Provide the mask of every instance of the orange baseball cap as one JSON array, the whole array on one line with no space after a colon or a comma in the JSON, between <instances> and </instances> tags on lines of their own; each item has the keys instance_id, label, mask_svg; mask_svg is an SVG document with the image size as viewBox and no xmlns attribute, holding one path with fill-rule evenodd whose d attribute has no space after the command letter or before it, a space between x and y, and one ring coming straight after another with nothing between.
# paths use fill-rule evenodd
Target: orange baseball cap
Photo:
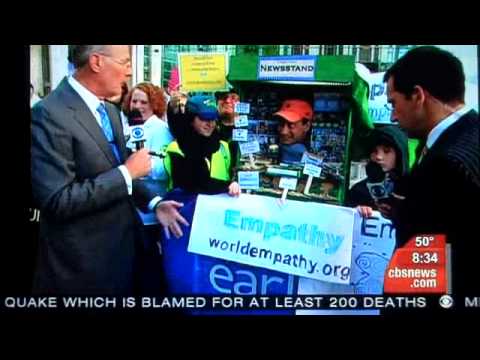
<instances>
[{"instance_id":1,"label":"orange baseball cap","mask_svg":"<svg viewBox=\"0 0 480 360\"><path fill-rule=\"evenodd\" d=\"M278 115L286 119L287 121L295 123L303 119L307 119L312 122L313 118L313 110L311 105L307 101L296 99L290 99L284 101L279 111L272 115Z\"/></svg>"}]
</instances>

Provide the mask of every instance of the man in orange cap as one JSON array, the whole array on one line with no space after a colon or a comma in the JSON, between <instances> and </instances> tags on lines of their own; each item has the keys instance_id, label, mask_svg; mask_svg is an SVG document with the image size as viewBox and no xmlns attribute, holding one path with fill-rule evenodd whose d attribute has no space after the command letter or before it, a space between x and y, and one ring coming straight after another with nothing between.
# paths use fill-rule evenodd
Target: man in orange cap
<instances>
[{"instance_id":1,"label":"man in orange cap","mask_svg":"<svg viewBox=\"0 0 480 360\"><path fill-rule=\"evenodd\" d=\"M288 99L283 102L279 111L273 114L274 116L278 118L278 127L280 146L280 161L286 163L296 163L301 161L303 154L307 149L305 142L308 133L310 129L313 118L313 111L312 107L307 101L298 99Z\"/></svg>"}]
</instances>

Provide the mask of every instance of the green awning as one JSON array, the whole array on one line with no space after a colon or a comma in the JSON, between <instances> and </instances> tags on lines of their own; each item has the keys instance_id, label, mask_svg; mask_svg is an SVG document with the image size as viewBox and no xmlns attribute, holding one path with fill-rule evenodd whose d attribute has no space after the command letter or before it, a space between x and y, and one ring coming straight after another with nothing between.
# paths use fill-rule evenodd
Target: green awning
<instances>
[{"instance_id":1,"label":"green awning","mask_svg":"<svg viewBox=\"0 0 480 360\"><path fill-rule=\"evenodd\" d=\"M355 69L353 56L317 56L316 59L315 82L349 83L352 83ZM240 81L257 81L257 77L259 57L258 55L243 54L230 57L229 70L227 80L232 83ZM304 84L312 83L305 80Z\"/></svg>"}]
</instances>

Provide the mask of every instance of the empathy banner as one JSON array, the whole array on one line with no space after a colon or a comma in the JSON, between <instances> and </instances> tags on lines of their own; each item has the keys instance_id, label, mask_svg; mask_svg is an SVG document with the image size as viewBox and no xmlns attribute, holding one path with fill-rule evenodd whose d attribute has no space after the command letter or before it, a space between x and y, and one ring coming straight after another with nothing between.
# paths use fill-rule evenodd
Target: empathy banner
<instances>
[{"instance_id":1,"label":"empathy banner","mask_svg":"<svg viewBox=\"0 0 480 360\"><path fill-rule=\"evenodd\" d=\"M233 198L226 195L206 196L199 194L193 219L188 251L190 252L309 278L340 284L349 284L351 271L352 241L355 210L338 206L289 200L282 206L278 204L278 199L256 195L243 194L238 198Z\"/></svg>"}]
</instances>

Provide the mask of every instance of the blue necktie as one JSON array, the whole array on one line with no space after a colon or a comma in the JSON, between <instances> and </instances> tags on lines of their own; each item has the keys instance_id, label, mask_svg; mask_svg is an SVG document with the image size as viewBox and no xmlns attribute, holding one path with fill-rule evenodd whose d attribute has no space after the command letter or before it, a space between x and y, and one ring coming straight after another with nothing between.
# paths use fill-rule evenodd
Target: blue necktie
<instances>
[{"instance_id":1,"label":"blue necktie","mask_svg":"<svg viewBox=\"0 0 480 360\"><path fill-rule=\"evenodd\" d=\"M112 128L110 119L108 115L104 104L102 103L98 106L97 110L100 115L102 128L103 131L115 157L117 159L118 163L121 163L119 150L115 142L115 141Z\"/></svg>"}]
</instances>

